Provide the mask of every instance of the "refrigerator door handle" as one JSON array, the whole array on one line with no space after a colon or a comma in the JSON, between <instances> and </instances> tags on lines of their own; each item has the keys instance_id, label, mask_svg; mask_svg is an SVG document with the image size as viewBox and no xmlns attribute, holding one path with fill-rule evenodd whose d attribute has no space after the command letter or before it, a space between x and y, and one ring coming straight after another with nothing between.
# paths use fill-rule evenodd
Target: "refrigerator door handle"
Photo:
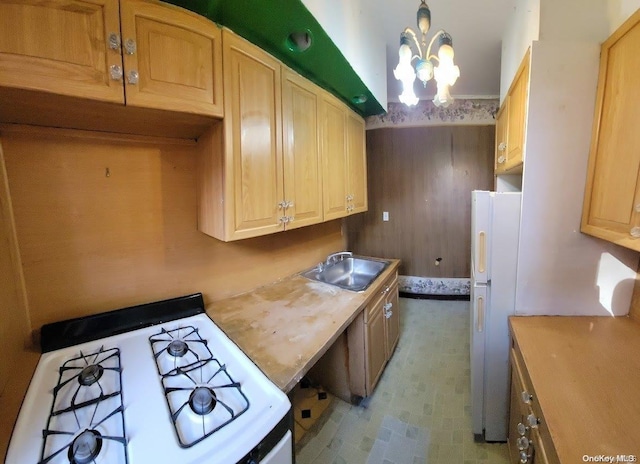
<instances>
[{"instance_id":1,"label":"refrigerator door handle","mask_svg":"<svg viewBox=\"0 0 640 464\"><path fill-rule=\"evenodd\" d=\"M483 274L486 270L486 234L484 231L480 231L478 235L478 272Z\"/></svg>"},{"instance_id":2,"label":"refrigerator door handle","mask_svg":"<svg viewBox=\"0 0 640 464\"><path fill-rule=\"evenodd\" d=\"M483 332L484 320L484 298L481 296L477 298L477 305L476 324L476 328L477 332Z\"/></svg>"}]
</instances>

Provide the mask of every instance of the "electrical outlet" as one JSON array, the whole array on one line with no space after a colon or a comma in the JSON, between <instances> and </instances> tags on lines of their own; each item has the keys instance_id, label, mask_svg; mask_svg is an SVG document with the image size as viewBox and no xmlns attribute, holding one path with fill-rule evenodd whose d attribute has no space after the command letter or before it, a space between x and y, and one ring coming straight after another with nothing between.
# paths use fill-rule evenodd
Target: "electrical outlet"
<instances>
[{"instance_id":1,"label":"electrical outlet","mask_svg":"<svg viewBox=\"0 0 640 464\"><path fill-rule=\"evenodd\" d=\"M389 221L389 212L385 211L384 210L382 220L385 221Z\"/></svg>"}]
</instances>

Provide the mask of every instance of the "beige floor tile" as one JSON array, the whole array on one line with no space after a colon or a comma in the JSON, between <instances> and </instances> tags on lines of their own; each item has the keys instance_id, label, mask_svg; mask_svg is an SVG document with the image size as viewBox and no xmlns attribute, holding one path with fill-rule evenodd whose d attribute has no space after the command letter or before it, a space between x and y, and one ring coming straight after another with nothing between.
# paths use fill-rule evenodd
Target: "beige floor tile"
<instances>
[{"instance_id":1,"label":"beige floor tile","mask_svg":"<svg viewBox=\"0 0 640 464\"><path fill-rule=\"evenodd\" d=\"M469 303L464 301L443 301L408 299L400 298L401 334L397 348L366 407L353 406L336 399L330 405L324 415L298 444L296 456L297 464L440 464L505 464L509 461L506 444L474 443L471 429L469 377Z\"/></svg>"}]
</instances>

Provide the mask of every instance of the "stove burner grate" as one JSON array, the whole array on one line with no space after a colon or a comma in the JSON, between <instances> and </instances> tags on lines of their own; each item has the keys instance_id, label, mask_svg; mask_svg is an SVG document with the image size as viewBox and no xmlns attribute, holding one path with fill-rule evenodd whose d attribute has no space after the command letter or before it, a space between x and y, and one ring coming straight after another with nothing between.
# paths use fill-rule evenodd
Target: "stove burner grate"
<instances>
[{"instance_id":1,"label":"stove burner grate","mask_svg":"<svg viewBox=\"0 0 640 464\"><path fill-rule=\"evenodd\" d=\"M222 365L215 357L197 370L182 371L177 375L168 375L162 376L162 382L167 402L179 443L182 448L188 448L200 442L236 419L249 409L250 404L239 383L234 381L227 371L226 365Z\"/></svg>"},{"instance_id":2,"label":"stove burner grate","mask_svg":"<svg viewBox=\"0 0 640 464\"><path fill-rule=\"evenodd\" d=\"M163 328L159 333L152 335L149 339L153 352L158 372L161 376L168 375L179 375L183 372L199 368L214 358L208 346L207 340L203 339L200 335L198 329L192 326L185 326L170 330Z\"/></svg>"},{"instance_id":3,"label":"stove burner grate","mask_svg":"<svg viewBox=\"0 0 640 464\"><path fill-rule=\"evenodd\" d=\"M106 463L116 457L118 462L128 463L127 449L121 388L122 383L120 357L120 351L116 348L106 350L102 347L94 353L80 355L66 361L59 369L59 380L53 391L53 401L46 427L42 433L43 439L40 463L59 462L59 458L66 449L69 464L79 464L94 463L103 454ZM104 447L105 441L120 443L115 447Z\"/></svg>"}]
</instances>

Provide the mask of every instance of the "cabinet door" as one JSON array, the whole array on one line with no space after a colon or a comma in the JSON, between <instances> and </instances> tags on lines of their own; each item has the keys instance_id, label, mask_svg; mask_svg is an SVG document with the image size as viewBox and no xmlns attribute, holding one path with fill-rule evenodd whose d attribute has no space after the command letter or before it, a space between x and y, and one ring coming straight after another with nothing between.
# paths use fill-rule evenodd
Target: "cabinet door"
<instances>
[{"instance_id":1,"label":"cabinet door","mask_svg":"<svg viewBox=\"0 0 640 464\"><path fill-rule=\"evenodd\" d=\"M367 211L368 207L367 194L367 174L365 140L365 125L364 120L354 113L349 112L347 119L348 175L348 183L349 209L351 214Z\"/></svg>"},{"instance_id":2,"label":"cabinet door","mask_svg":"<svg viewBox=\"0 0 640 464\"><path fill-rule=\"evenodd\" d=\"M318 136L318 89L307 80L289 70L284 70L282 78L283 134L284 174L284 199L288 205L285 215L290 218L285 227L290 229L318 223L323 221L322 200L321 165Z\"/></svg>"},{"instance_id":3,"label":"cabinet door","mask_svg":"<svg viewBox=\"0 0 640 464\"><path fill-rule=\"evenodd\" d=\"M174 6L141 0L121 0L122 44L124 64L127 105L187 112L217 116L223 116L222 80L221 30L213 23L198 15Z\"/></svg>"},{"instance_id":4,"label":"cabinet door","mask_svg":"<svg viewBox=\"0 0 640 464\"><path fill-rule=\"evenodd\" d=\"M386 321L385 327L386 331L386 356L388 360L392 355L398 342L400 329L400 311L398 297L398 289L397 280L391 286L387 295L384 309Z\"/></svg>"},{"instance_id":5,"label":"cabinet door","mask_svg":"<svg viewBox=\"0 0 640 464\"><path fill-rule=\"evenodd\" d=\"M226 225L228 239L239 239L263 235L284 229L280 220L282 213L278 206L283 199L283 186L281 108L281 70L279 62L263 51L230 32L224 31L223 42L225 109L225 183L225 217L230 219Z\"/></svg>"},{"instance_id":6,"label":"cabinet door","mask_svg":"<svg viewBox=\"0 0 640 464\"><path fill-rule=\"evenodd\" d=\"M383 313L383 307L384 299L379 299L365 324L366 335L365 338L365 351L367 356L366 371L366 376L367 394L370 395L375 387L384 369L387 360L385 346L385 319Z\"/></svg>"},{"instance_id":7,"label":"cabinet door","mask_svg":"<svg viewBox=\"0 0 640 464\"><path fill-rule=\"evenodd\" d=\"M527 106L529 75L529 52L527 52L519 68L509 91L508 130L508 137L507 153L505 165L505 170L509 170L523 164L523 155Z\"/></svg>"},{"instance_id":8,"label":"cabinet door","mask_svg":"<svg viewBox=\"0 0 640 464\"><path fill-rule=\"evenodd\" d=\"M507 158L508 136L508 126L509 104L510 97L507 95L496 117L496 129L495 152L495 173L501 173L505 171Z\"/></svg>"},{"instance_id":9,"label":"cabinet door","mask_svg":"<svg viewBox=\"0 0 640 464\"><path fill-rule=\"evenodd\" d=\"M637 127L640 116L640 87L637 82L640 71L640 12L630 19L636 21L635 25L626 24L602 45L599 79L588 175L583 216L582 231L640 251L640 242L632 240L640 235L640 186L638 175L640 167L640 132Z\"/></svg>"},{"instance_id":10,"label":"cabinet door","mask_svg":"<svg viewBox=\"0 0 640 464\"><path fill-rule=\"evenodd\" d=\"M114 49L109 48L109 36L113 33L119 41L120 28L118 0L7 0L0 2L0 85L120 103L125 103L122 81L119 77L114 81L110 76L110 68L114 66L123 67L119 44L114 43Z\"/></svg>"},{"instance_id":11,"label":"cabinet door","mask_svg":"<svg viewBox=\"0 0 640 464\"><path fill-rule=\"evenodd\" d=\"M326 94L320 100L320 123L321 155L323 162L323 199L324 219L329 220L343 217L347 215L347 180L346 131L346 108L336 99Z\"/></svg>"}]
</instances>

